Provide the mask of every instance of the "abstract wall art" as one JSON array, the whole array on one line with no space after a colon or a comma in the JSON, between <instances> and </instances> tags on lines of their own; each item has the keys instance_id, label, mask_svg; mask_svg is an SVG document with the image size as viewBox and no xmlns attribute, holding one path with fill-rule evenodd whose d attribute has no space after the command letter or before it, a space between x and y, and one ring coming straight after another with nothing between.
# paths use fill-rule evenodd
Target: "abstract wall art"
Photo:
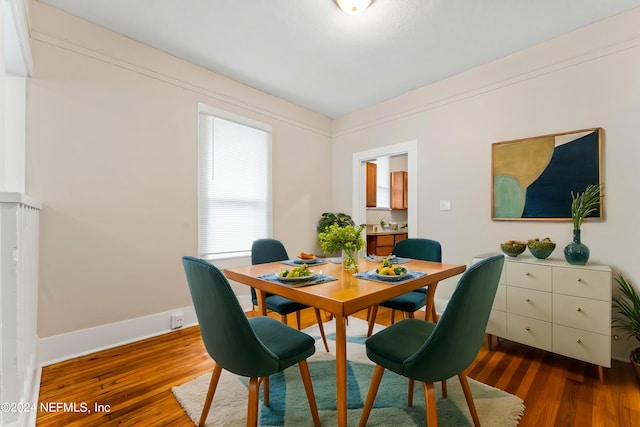
<instances>
[{"instance_id":1,"label":"abstract wall art","mask_svg":"<svg viewBox=\"0 0 640 427\"><path fill-rule=\"evenodd\" d=\"M497 220L571 220L571 193L583 192L588 184L601 184L601 167L602 127L495 143L492 144L492 219ZM598 210L590 216L602 218L603 210L601 205Z\"/></svg>"}]
</instances>

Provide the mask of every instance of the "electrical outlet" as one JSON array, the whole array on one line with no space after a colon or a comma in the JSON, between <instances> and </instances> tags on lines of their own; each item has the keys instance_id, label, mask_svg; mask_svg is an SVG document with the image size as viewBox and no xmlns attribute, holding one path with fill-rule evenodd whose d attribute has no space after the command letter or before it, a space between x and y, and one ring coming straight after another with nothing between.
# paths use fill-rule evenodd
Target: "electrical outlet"
<instances>
[{"instance_id":1,"label":"electrical outlet","mask_svg":"<svg viewBox=\"0 0 640 427\"><path fill-rule=\"evenodd\" d=\"M182 313L176 313L171 315L170 320L170 328L173 329L179 329L183 327L183 317Z\"/></svg>"}]
</instances>

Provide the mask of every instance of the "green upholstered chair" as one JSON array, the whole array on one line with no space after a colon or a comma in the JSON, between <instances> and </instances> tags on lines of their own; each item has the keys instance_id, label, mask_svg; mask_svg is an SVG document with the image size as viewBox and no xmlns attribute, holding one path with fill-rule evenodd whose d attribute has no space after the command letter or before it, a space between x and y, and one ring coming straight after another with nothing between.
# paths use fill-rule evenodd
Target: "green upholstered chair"
<instances>
[{"instance_id":1,"label":"green upholstered chair","mask_svg":"<svg viewBox=\"0 0 640 427\"><path fill-rule=\"evenodd\" d=\"M254 241L252 245L251 256L253 265L288 260L289 257L284 246L280 241L275 239L266 238ZM281 315L281 321L286 324L287 315L291 313L296 313L297 328L300 329L300 310L310 307L278 295L266 294L266 308ZM330 352L324 331L322 318L319 309L314 308L314 311L324 345L327 352ZM251 287L252 304L258 305L257 297L255 288Z\"/></svg>"},{"instance_id":2,"label":"green upholstered chair","mask_svg":"<svg viewBox=\"0 0 640 427\"><path fill-rule=\"evenodd\" d=\"M182 260L200 328L201 336L207 351L215 363L199 426L203 426L211 405L222 369L250 378L249 387L247 426L257 426L258 417L259 385L263 383L264 404L268 406L269 400L268 377L297 363L299 367L315 427L320 425L314 393L306 359L315 352L315 340L310 336L269 317L263 316L247 319L227 279L219 269L203 260L191 257L183 257Z\"/></svg>"},{"instance_id":3,"label":"green upholstered chair","mask_svg":"<svg viewBox=\"0 0 640 427\"><path fill-rule=\"evenodd\" d=\"M460 279L447 307L436 324L419 319L406 319L386 328L367 339L365 344L367 355L376 364L366 402L360 420L360 427L365 426L372 407L385 369L388 369L410 379L408 405L412 406L413 380L422 381L424 390L427 425L433 427L437 425L436 401L433 383L458 375L475 427L480 425L465 372L477 355L482 342L504 263L504 255L495 255L470 266Z\"/></svg>"},{"instance_id":4,"label":"green upholstered chair","mask_svg":"<svg viewBox=\"0 0 640 427\"><path fill-rule=\"evenodd\" d=\"M411 238L402 240L395 244L392 254L398 257L409 258L419 260L438 262L442 262L442 252L441 245L438 241L422 238ZM380 306L391 309L391 324L395 323L395 312L396 310L406 313L409 318L413 317L415 312L426 305L426 300L427 288L421 288L417 290L409 292L381 303ZM369 323L368 336L372 333L377 314L378 306L372 306L368 318ZM433 318L436 318L434 305L432 313ZM425 313L425 320L429 319L429 313Z\"/></svg>"}]
</instances>

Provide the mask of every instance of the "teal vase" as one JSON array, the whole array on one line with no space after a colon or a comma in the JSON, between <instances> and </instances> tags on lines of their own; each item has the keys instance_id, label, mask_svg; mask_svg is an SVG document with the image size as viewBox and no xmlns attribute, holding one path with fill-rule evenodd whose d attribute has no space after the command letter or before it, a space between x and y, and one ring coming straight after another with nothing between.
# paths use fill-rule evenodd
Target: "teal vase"
<instances>
[{"instance_id":1,"label":"teal vase","mask_svg":"<svg viewBox=\"0 0 640 427\"><path fill-rule=\"evenodd\" d=\"M573 229L573 241L564 248L564 253L566 261L570 264L577 265L584 265L588 262L590 251L588 247L581 242L581 230L577 229L578 230Z\"/></svg>"}]
</instances>

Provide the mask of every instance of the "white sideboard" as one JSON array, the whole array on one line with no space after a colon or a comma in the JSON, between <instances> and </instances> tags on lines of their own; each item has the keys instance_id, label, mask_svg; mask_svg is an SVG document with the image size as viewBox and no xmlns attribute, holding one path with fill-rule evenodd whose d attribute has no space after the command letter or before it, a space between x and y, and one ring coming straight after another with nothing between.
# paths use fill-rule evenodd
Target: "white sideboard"
<instances>
[{"instance_id":1,"label":"white sideboard","mask_svg":"<svg viewBox=\"0 0 640 427\"><path fill-rule=\"evenodd\" d=\"M521 255L515 258L507 255L500 282L486 331L489 336L489 347L492 348L492 335L598 365L599 379L603 382L603 367L611 367L611 316L612 272L609 266L590 264L583 266L571 265L562 260L539 260L531 256ZM480 255L476 260L485 257Z\"/></svg>"}]
</instances>

